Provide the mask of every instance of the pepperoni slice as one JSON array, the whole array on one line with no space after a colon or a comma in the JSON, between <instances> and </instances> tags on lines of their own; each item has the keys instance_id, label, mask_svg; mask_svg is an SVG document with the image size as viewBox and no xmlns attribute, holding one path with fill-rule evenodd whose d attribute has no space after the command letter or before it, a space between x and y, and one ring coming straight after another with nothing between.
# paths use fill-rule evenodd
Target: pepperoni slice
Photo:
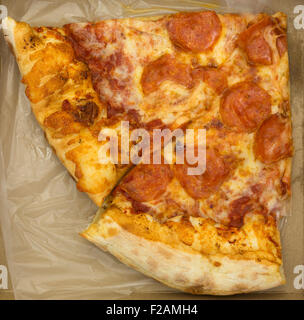
<instances>
[{"instance_id":1,"label":"pepperoni slice","mask_svg":"<svg viewBox=\"0 0 304 320\"><path fill-rule=\"evenodd\" d=\"M147 65L144 70L142 75L141 82L142 87L144 94L148 94L157 90L162 82L166 80L174 81L187 87L191 87L192 83L191 71L191 67L189 65L178 62L174 57L168 54L165 54L156 60Z\"/></svg>"},{"instance_id":2,"label":"pepperoni slice","mask_svg":"<svg viewBox=\"0 0 304 320\"><path fill-rule=\"evenodd\" d=\"M196 79L200 79L207 83L217 94L221 94L228 86L226 73L220 69L215 68L211 67L198 67L192 71L192 76L195 82Z\"/></svg>"},{"instance_id":3,"label":"pepperoni slice","mask_svg":"<svg viewBox=\"0 0 304 320\"><path fill-rule=\"evenodd\" d=\"M274 114L267 119L263 123L257 132L255 136L254 151L256 158L266 164L269 164L277 161L283 159L292 155L292 147L291 128L290 121L278 114Z\"/></svg>"},{"instance_id":4,"label":"pepperoni slice","mask_svg":"<svg viewBox=\"0 0 304 320\"><path fill-rule=\"evenodd\" d=\"M172 178L172 174L169 165L165 164L142 164L134 168L126 177L120 186L120 188L124 191L134 200L140 202L152 201L160 197L165 191Z\"/></svg>"},{"instance_id":5,"label":"pepperoni slice","mask_svg":"<svg viewBox=\"0 0 304 320\"><path fill-rule=\"evenodd\" d=\"M235 85L225 92L221 102L220 113L223 121L225 125L236 128L241 131L246 132L252 132L271 114L271 97L266 91L253 82L242 82Z\"/></svg>"},{"instance_id":6,"label":"pepperoni slice","mask_svg":"<svg viewBox=\"0 0 304 320\"><path fill-rule=\"evenodd\" d=\"M215 149L208 149L206 153L206 168L205 172L201 175L188 175L187 172L190 165L186 164L181 164L175 165L175 174L177 178L183 187L190 196L195 199L199 199L206 198L212 194L217 191L226 178L229 172L229 170L224 160L218 153Z\"/></svg>"},{"instance_id":7,"label":"pepperoni slice","mask_svg":"<svg viewBox=\"0 0 304 320\"><path fill-rule=\"evenodd\" d=\"M265 28L273 24L271 17L266 17L259 22L251 26L246 30L240 34L238 43L240 47L244 49L247 55L247 57L250 63L254 64L271 65L272 63L272 51L270 46L266 40L264 36Z\"/></svg>"},{"instance_id":8,"label":"pepperoni slice","mask_svg":"<svg viewBox=\"0 0 304 320\"><path fill-rule=\"evenodd\" d=\"M204 11L206 12L192 13L182 13L174 15L169 21L167 25L167 29L171 40L175 45L185 50L188 50L196 53L205 52L213 48L220 36L222 28L220 20L216 13L212 11Z\"/></svg>"}]
</instances>

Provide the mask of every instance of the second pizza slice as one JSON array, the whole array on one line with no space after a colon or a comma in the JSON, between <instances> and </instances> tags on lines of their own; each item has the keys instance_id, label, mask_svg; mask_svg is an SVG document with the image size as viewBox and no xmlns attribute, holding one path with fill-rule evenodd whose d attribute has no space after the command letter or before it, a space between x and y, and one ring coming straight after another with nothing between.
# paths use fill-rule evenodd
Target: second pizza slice
<instances>
[{"instance_id":1,"label":"second pizza slice","mask_svg":"<svg viewBox=\"0 0 304 320\"><path fill-rule=\"evenodd\" d=\"M280 12L272 17L265 15L227 16L245 30L235 29L231 41L233 45L221 50L215 50L224 38L216 35L217 30L222 36L228 29L223 22L219 30L215 21L208 15L209 22L214 28L207 38L214 44L209 46L198 36L201 31L196 14L181 14L167 19L166 26L176 51L175 58L182 56L193 58L188 61L191 69L192 85L186 89L192 93L192 113L203 107L197 115L192 114L181 128L185 138L181 144L180 135L174 142L176 158L166 163L166 147L161 153L162 163L139 164L129 172L115 189L112 201L106 210L99 211L94 222L83 232L83 236L104 250L108 251L129 266L172 287L191 293L224 295L268 289L284 283L279 228L279 218L287 212L290 187L292 145L288 79L288 57L286 49L286 17ZM170 72L165 61L167 56L162 55L160 64L153 62L147 65L142 74L144 78L150 73L150 82L141 82L152 91L143 89L144 94L153 95L153 89L158 84L157 95L162 95L167 87L188 86L180 80L186 69L179 67L180 73ZM192 133L195 138L199 130L205 130L205 170L197 174L189 174L189 169L194 169L198 164L189 163L186 158L183 164L178 161L178 149L182 148L182 155L187 152L189 144L185 144L186 136ZM193 157L198 159L199 141L193 140ZM185 108L180 110L184 116L190 109ZM164 101L164 110L172 100ZM223 15L218 20L224 21Z\"/></svg>"}]
</instances>

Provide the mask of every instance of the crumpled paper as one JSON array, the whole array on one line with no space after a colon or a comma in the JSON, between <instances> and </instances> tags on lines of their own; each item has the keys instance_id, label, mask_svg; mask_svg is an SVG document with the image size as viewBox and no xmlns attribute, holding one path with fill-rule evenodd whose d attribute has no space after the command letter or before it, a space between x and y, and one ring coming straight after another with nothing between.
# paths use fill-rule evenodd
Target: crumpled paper
<instances>
[{"instance_id":1,"label":"crumpled paper","mask_svg":"<svg viewBox=\"0 0 304 320\"><path fill-rule=\"evenodd\" d=\"M14 57L1 36L0 119L0 219L4 239L9 271L16 299L111 299L128 298L133 295L143 295L173 293L173 290L125 266L109 254L103 252L78 235L92 220L97 208L86 195L77 191L75 183L56 157L47 143L42 132L31 111L30 104L24 93L24 86L20 83L21 77ZM93 21L109 18L119 18L127 16L139 16L174 12L181 10L213 9L222 12L246 10L261 11L268 8L264 1L248 1L245 6L243 1L235 0L202 2L193 0L173 1L158 1L78 0L74 1L56 0L7 0L1 2L8 8L8 14L17 20L25 21L33 25L59 26L70 22ZM218 7L213 4L222 5Z\"/></svg>"}]
</instances>

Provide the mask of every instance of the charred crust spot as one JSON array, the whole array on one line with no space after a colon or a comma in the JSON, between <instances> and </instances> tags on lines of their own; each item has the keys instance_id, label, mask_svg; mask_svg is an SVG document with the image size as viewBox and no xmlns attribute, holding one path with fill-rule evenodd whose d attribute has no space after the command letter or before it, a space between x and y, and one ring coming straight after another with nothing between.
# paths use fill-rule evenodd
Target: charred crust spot
<instances>
[{"instance_id":1,"label":"charred crust spot","mask_svg":"<svg viewBox=\"0 0 304 320\"><path fill-rule=\"evenodd\" d=\"M78 122L86 126L91 126L94 122L95 120L98 116L99 111L98 107L95 102L91 101L88 102L83 105L79 105L73 106L68 100L64 100L62 104L62 110L67 112L68 113L73 117L74 121Z\"/></svg>"},{"instance_id":2,"label":"charred crust spot","mask_svg":"<svg viewBox=\"0 0 304 320\"><path fill-rule=\"evenodd\" d=\"M28 42L25 38L24 40L25 44L24 49L26 49L28 47L32 49L36 48L36 47L40 42L40 41L39 37L35 36L36 35L32 35L28 38Z\"/></svg>"},{"instance_id":3,"label":"charred crust spot","mask_svg":"<svg viewBox=\"0 0 304 320\"><path fill-rule=\"evenodd\" d=\"M98 114L98 107L95 102L89 101L91 102L87 102L86 104L79 107L80 112L79 117L79 122L84 122L88 124L93 124L94 120L97 118Z\"/></svg>"}]
</instances>

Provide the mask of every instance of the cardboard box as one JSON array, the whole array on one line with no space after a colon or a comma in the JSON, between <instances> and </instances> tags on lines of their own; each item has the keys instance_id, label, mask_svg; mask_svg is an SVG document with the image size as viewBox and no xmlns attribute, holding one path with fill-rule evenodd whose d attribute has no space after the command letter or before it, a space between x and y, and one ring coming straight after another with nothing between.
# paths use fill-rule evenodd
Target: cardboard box
<instances>
[{"instance_id":1,"label":"cardboard box","mask_svg":"<svg viewBox=\"0 0 304 320\"><path fill-rule=\"evenodd\" d=\"M228 11L237 12L241 10L266 11L270 13L282 11L288 14L288 36L290 68L291 98L295 152L293 163L293 190L291 216L283 220L281 228L284 267L287 283L283 286L263 292L227 297L194 296L177 292L162 285L128 268L109 255L98 250L77 235L91 220L96 208L86 196L79 193L59 162L51 153L35 120L31 114L16 65L1 36L1 59L0 90L8 89L0 102L0 132L0 155L3 159L3 169L0 165L0 179L2 186L7 187L7 196L1 192L0 199L0 220L8 259L5 258L4 246L0 235L0 265L6 265L12 275L16 298L53 298L144 299L304 299L304 290L295 288L295 280L304 263L304 203L303 172L304 74L304 26L295 23L295 18L301 13L298 0L281 0L241 1L237 0L211 1L207 5L200 1L135 1L131 8L124 5L126 1L96 1L94 7L84 13L78 3L87 1L31 0L2 0L0 4L7 6L9 15L18 20L23 20L35 25L60 25L67 22L93 20L98 16L104 18L136 15L147 14L147 11L140 11L142 4L154 4L155 11L172 12L176 6L196 10L201 7L213 8L221 12L223 8L215 8L213 4L230 5ZM8 290L0 290L0 299L14 299L11 283ZM14 129L7 128L12 123L19 124L28 130L24 136ZM71 247L71 256L64 249L65 241L76 241L78 248ZM65 227L47 220L60 218ZM58 243L57 249L48 244L48 236L52 245ZM92 272L95 278L90 279L86 272ZM71 277L79 274L78 282ZM36 291L31 289L31 285L39 287ZM31 149L34 136L35 148ZM53 181L50 186L46 179ZM45 229L48 222L51 228ZM27 253L22 256L22 249ZM44 218L45 212L50 214ZM58 241L54 236L61 237ZM49 166L49 172L44 168ZM75 225L70 223L75 219ZM49 275L50 281L45 281ZM49 262L49 269L45 269ZM86 263L82 264L84 258Z\"/></svg>"}]
</instances>

